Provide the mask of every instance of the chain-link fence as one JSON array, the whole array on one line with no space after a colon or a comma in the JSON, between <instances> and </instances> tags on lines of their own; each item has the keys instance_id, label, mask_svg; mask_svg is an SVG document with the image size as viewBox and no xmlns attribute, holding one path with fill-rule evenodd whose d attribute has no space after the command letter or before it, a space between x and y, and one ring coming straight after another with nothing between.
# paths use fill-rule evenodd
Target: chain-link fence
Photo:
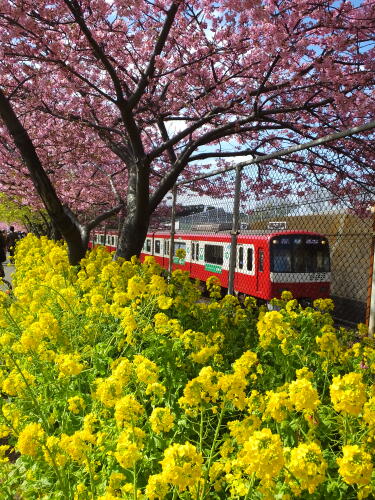
<instances>
[{"instance_id":1,"label":"chain-link fence","mask_svg":"<svg viewBox=\"0 0 375 500\"><path fill-rule=\"evenodd\" d=\"M272 172L266 183L259 178L259 170L252 165L241 170L237 220L235 216L236 171L231 171L181 185L175 190L174 249L183 248L187 254L184 259L178 258L174 251L173 268L187 269L192 276L203 280L212 275L217 277L224 288L231 287L230 279L231 263L234 275L232 286L234 292L252 295L264 300L277 296L285 289L291 291L295 297L304 300L330 296L335 300L335 318L344 323L353 324L367 321L371 284L373 244L373 214L362 210L373 203L366 191L357 194L357 204L352 196L334 196L326 188L310 185L294 176ZM161 226L167 235L173 229L171 218L164 217Z\"/></svg>"}]
</instances>

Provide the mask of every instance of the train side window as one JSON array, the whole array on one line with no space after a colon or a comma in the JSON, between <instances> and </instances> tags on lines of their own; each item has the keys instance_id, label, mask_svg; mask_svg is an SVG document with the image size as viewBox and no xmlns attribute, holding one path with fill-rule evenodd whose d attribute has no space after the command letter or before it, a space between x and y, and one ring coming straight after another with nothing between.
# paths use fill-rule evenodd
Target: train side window
<instances>
[{"instance_id":1,"label":"train side window","mask_svg":"<svg viewBox=\"0 0 375 500\"><path fill-rule=\"evenodd\" d=\"M160 254L161 249L160 246L160 240L155 240L155 244L154 253L156 254Z\"/></svg>"},{"instance_id":2,"label":"train side window","mask_svg":"<svg viewBox=\"0 0 375 500\"><path fill-rule=\"evenodd\" d=\"M248 248L247 251L247 269L248 271L252 271L253 267L253 250L252 248Z\"/></svg>"},{"instance_id":3,"label":"train side window","mask_svg":"<svg viewBox=\"0 0 375 500\"><path fill-rule=\"evenodd\" d=\"M146 242L146 250L147 252L151 252L151 239L147 239Z\"/></svg>"},{"instance_id":4,"label":"train side window","mask_svg":"<svg viewBox=\"0 0 375 500\"><path fill-rule=\"evenodd\" d=\"M169 257L170 249L170 243L169 239L166 243L166 253Z\"/></svg>"},{"instance_id":5,"label":"train side window","mask_svg":"<svg viewBox=\"0 0 375 500\"><path fill-rule=\"evenodd\" d=\"M218 245L205 245L205 262L215 264L222 265L223 263L223 247Z\"/></svg>"},{"instance_id":6,"label":"train side window","mask_svg":"<svg viewBox=\"0 0 375 500\"><path fill-rule=\"evenodd\" d=\"M191 252L192 260L195 260L195 245L197 245L193 242L191 242Z\"/></svg>"},{"instance_id":7,"label":"train side window","mask_svg":"<svg viewBox=\"0 0 375 500\"><path fill-rule=\"evenodd\" d=\"M182 242L178 241L176 242L174 242L174 255L176 255L176 250L181 248L186 251L186 242Z\"/></svg>"},{"instance_id":8,"label":"train side window","mask_svg":"<svg viewBox=\"0 0 375 500\"><path fill-rule=\"evenodd\" d=\"M242 246L238 248L238 267L239 269L243 269L244 263L244 250Z\"/></svg>"},{"instance_id":9,"label":"train side window","mask_svg":"<svg viewBox=\"0 0 375 500\"><path fill-rule=\"evenodd\" d=\"M104 245L105 243L105 235L100 235L101 240L101 244Z\"/></svg>"},{"instance_id":10,"label":"train side window","mask_svg":"<svg viewBox=\"0 0 375 500\"><path fill-rule=\"evenodd\" d=\"M258 268L259 272L263 272L264 270L264 250L260 249L259 248L258 257Z\"/></svg>"}]
</instances>

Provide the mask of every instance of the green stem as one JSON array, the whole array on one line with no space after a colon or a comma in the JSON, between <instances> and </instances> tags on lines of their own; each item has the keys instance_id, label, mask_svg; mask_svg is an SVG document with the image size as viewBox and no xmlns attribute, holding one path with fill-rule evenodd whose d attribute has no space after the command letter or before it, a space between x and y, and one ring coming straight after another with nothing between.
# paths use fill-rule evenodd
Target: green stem
<instances>
[{"instance_id":1,"label":"green stem","mask_svg":"<svg viewBox=\"0 0 375 500\"><path fill-rule=\"evenodd\" d=\"M222 408L219 417L217 425L215 431L213 442L211 447L210 454L208 459L206 471L204 479L204 484L201 499L202 500L205 498L207 487L209 472L216 445L217 440L225 410L225 399L222 404Z\"/></svg>"},{"instance_id":2,"label":"green stem","mask_svg":"<svg viewBox=\"0 0 375 500\"><path fill-rule=\"evenodd\" d=\"M49 425L47 420L31 388L29 383L23 373L17 362L14 358L10 356L11 361L13 362L17 370L21 376L25 384L33 402L38 410L40 416L43 422L44 426L44 430L48 433L49 429Z\"/></svg>"},{"instance_id":3,"label":"green stem","mask_svg":"<svg viewBox=\"0 0 375 500\"><path fill-rule=\"evenodd\" d=\"M94 484L92 466L90 460L86 457L89 472L90 480L90 488L92 499L93 500L95 500L94 488Z\"/></svg>"},{"instance_id":4,"label":"green stem","mask_svg":"<svg viewBox=\"0 0 375 500\"><path fill-rule=\"evenodd\" d=\"M204 410L202 407L200 414L200 422L199 439L199 451L202 452L203 434L204 413Z\"/></svg>"},{"instance_id":5,"label":"green stem","mask_svg":"<svg viewBox=\"0 0 375 500\"><path fill-rule=\"evenodd\" d=\"M70 496L69 485L67 486L60 473L60 471L53 454L49 448L45 443L44 446L48 454L49 455L56 473L57 477L63 491L65 491L66 496L67 500Z\"/></svg>"},{"instance_id":6,"label":"green stem","mask_svg":"<svg viewBox=\"0 0 375 500\"><path fill-rule=\"evenodd\" d=\"M137 479L136 468L136 464L134 464L133 479L133 486L134 496L134 500L137 500Z\"/></svg>"},{"instance_id":7,"label":"green stem","mask_svg":"<svg viewBox=\"0 0 375 500\"><path fill-rule=\"evenodd\" d=\"M252 493L253 488L255 480L255 474L253 473L251 477L249 488L247 492L246 496L244 500L248 500L250 497L249 498L250 493Z\"/></svg>"}]
</instances>

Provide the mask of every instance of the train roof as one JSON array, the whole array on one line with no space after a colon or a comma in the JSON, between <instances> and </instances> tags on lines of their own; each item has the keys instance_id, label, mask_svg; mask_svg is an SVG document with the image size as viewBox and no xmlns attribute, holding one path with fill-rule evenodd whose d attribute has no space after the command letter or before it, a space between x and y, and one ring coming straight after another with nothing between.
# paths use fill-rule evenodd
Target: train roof
<instances>
[{"instance_id":1,"label":"train roof","mask_svg":"<svg viewBox=\"0 0 375 500\"><path fill-rule=\"evenodd\" d=\"M238 234L238 238L241 239L242 237L251 236L257 239L268 239L282 235L298 234L302 234L321 237L325 237L324 234L311 231L301 230L290 230L285 229L275 230L266 229L262 230L255 230L241 229ZM226 229L224 230L205 230L207 231L199 230L185 232L178 229L175 233L175 239L182 237L189 239L196 240L203 237L207 240L220 240L224 241L231 238L230 230ZM170 231L159 231L150 231L146 234L149 236L164 238L170 238ZM98 233L110 235L117 235L118 231L112 229L105 231L94 231Z\"/></svg>"},{"instance_id":2,"label":"train roof","mask_svg":"<svg viewBox=\"0 0 375 500\"><path fill-rule=\"evenodd\" d=\"M248 236L252 236L258 239L268 239L282 235L299 234L304 234L314 236L325 237L320 233L302 230L241 230L238 234L238 238ZM211 232L193 231L188 232L178 231L175 232L175 239L182 237L195 240L199 237L203 237L208 240L217 239L230 239L231 235L229 231L224 231ZM154 231L147 234L156 237L170 237L170 232L166 231Z\"/></svg>"}]
</instances>

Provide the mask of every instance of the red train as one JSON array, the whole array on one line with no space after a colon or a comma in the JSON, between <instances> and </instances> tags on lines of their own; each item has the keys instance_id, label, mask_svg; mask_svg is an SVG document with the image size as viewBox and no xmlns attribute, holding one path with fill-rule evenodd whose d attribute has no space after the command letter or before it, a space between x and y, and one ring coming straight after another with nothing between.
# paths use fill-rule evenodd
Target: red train
<instances>
[{"instance_id":1,"label":"red train","mask_svg":"<svg viewBox=\"0 0 375 500\"><path fill-rule=\"evenodd\" d=\"M274 297L279 297L283 290L290 290L294 297L300 299L329 298L331 281L329 247L327 238L321 234L303 231L276 230L267 232L263 231L244 231L238 236L236 266L234 288L236 292L256 297L267 301ZM173 268L187 270L192 278L196 278L202 281L213 275L218 277L222 287L227 288L230 252L231 235L222 233L208 234L193 233L175 233L174 254L178 248L183 248L186 253L185 259L173 258ZM151 254L161 266L168 269L169 263L170 234L166 232L154 232L147 235L141 255L141 259ZM92 243L105 245L111 250L115 250L117 245L117 234L109 230L106 234L100 233L95 234Z\"/></svg>"}]
</instances>

